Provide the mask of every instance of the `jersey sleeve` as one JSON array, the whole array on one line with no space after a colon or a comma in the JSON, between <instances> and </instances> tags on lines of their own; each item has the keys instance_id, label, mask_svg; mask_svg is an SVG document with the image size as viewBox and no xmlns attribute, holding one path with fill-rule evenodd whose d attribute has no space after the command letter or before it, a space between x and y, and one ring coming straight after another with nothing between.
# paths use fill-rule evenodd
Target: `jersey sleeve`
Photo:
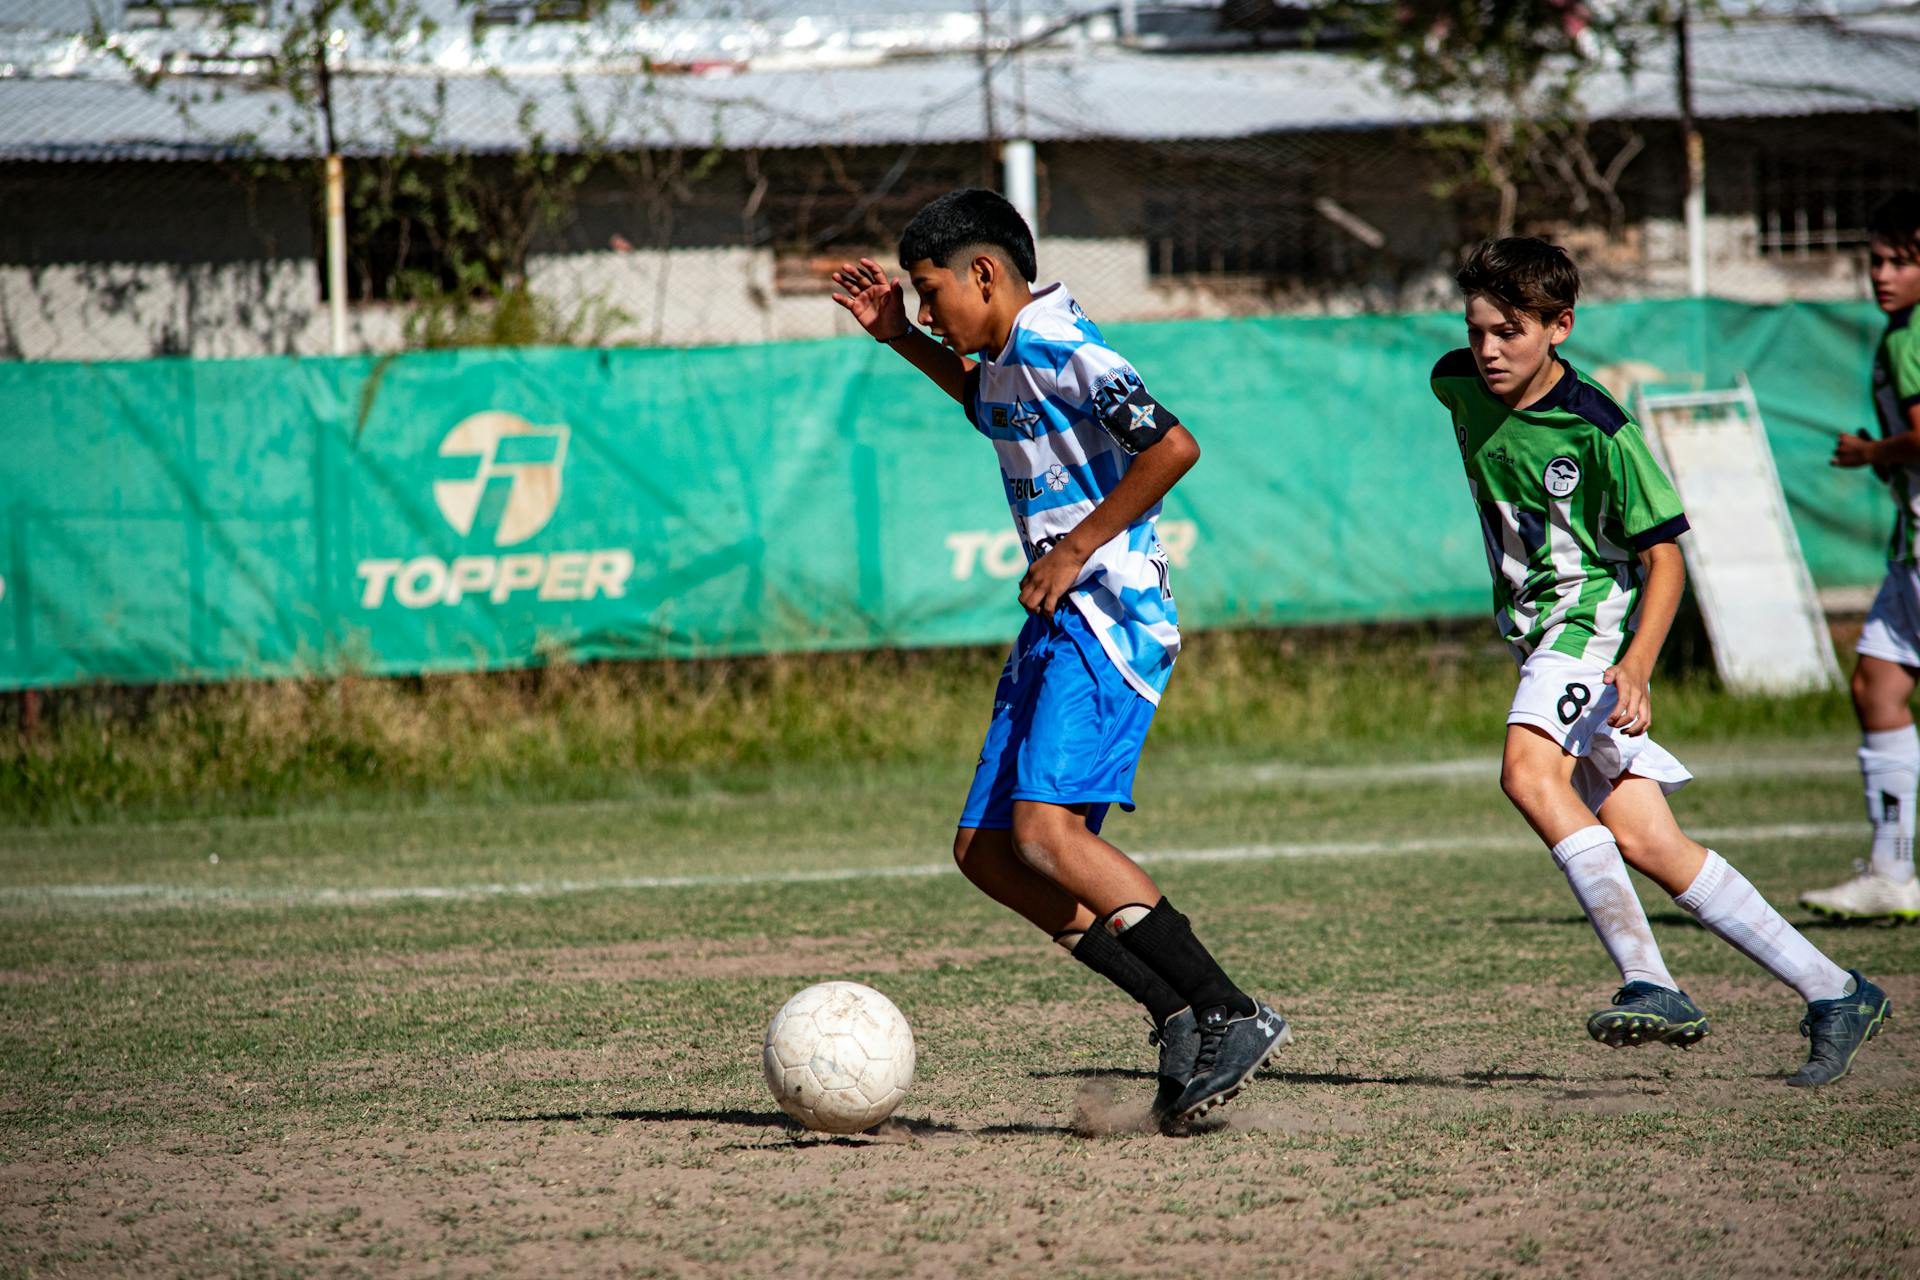
<instances>
[{"instance_id":1,"label":"jersey sleeve","mask_svg":"<svg viewBox=\"0 0 1920 1280\"><path fill-rule=\"evenodd\" d=\"M1606 455L1609 485L1620 526L1634 552L1642 552L1658 544L1674 541L1690 527L1675 489L1654 458L1638 425L1630 420L1608 440Z\"/></svg>"},{"instance_id":2,"label":"jersey sleeve","mask_svg":"<svg viewBox=\"0 0 1920 1280\"><path fill-rule=\"evenodd\" d=\"M1478 380L1478 373L1469 350L1464 348L1449 352L1438 360L1430 375L1430 389L1438 401L1451 410L1456 409L1459 401L1454 388L1459 380L1469 378Z\"/></svg>"},{"instance_id":3,"label":"jersey sleeve","mask_svg":"<svg viewBox=\"0 0 1920 1280\"><path fill-rule=\"evenodd\" d=\"M1135 455L1156 443L1181 423L1175 414L1153 398L1139 375L1125 359L1109 348L1090 343L1078 348L1057 377L1062 398L1082 408L1129 455Z\"/></svg>"},{"instance_id":4,"label":"jersey sleeve","mask_svg":"<svg viewBox=\"0 0 1920 1280\"><path fill-rule=\"evenodd\" d=\"M1888 369L1898 406L1903 410L1909 410L1920 403L1920 335L1910 326L1888 340Z\"/></svg>"}]
</instances>

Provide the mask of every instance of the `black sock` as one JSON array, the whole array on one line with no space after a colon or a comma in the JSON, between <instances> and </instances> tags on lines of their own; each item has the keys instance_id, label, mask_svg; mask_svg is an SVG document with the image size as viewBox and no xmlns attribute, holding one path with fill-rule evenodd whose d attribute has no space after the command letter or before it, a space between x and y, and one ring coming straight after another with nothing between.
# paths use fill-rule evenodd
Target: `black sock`
<instances>
[{"instance_id":1,"label":"black sock","mask_svg":"<svg viewBox=\"0 0 1920 1280\"><path fill-rule=\"evenodd\" d=\"M1192 932L1189 921L1163 897L1144 917L1118 934L1118 942L1170 985L1192 1006L1197 1017L1210 1009L1224 1005L1236 1015L1252 1014L1257 1005L1232 982Z\"/></svg>"},{"instance_id":2,"label":"black sock","mask_svg":"<svg viewBox=\"0 0 1920 1280\"><path fill-rule=\"evenodd\" d=\"M1156 1027L1164 1025L1170 1017L1187 1007L1188 1002L1145 963L1115 940L1100 923L1096 922L1071 950L1072 956L1094 972L1106 978L1146 1008Z\"/></svg>"}]
</instances>

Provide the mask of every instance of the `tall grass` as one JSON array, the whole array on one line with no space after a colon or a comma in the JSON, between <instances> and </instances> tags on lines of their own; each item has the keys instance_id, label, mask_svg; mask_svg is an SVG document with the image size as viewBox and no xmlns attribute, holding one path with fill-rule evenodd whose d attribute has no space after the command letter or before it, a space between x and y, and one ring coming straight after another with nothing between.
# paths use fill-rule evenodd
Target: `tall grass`
<instances>
[{"instance_id":1,"label":"tall grass","mask_svg":"<svg viewBox=\"0 0 1920 1280\"><path fill-rule=\"evenodd\" d=\"M264 812L315 804L400 805L433 796L605 797L742 777L939 762L968 770L983 731L1005 650L998 647L673 663L554 665L537 671L398 679L345 678L147 690L64 690L45 695L42 725L32 737L0 731L0 819L37 823L210 812ZM1210 633L1192 636L1153 729L1154 748L1302 762L1389 759L1496 750L1515 674L1508 658L1478 627ZM1844 694L1738 700L1685 655L1669 664L1655 690L1660 734L1680 741L1841 731L1851 723Z\"/></svg>"}]
</instances>

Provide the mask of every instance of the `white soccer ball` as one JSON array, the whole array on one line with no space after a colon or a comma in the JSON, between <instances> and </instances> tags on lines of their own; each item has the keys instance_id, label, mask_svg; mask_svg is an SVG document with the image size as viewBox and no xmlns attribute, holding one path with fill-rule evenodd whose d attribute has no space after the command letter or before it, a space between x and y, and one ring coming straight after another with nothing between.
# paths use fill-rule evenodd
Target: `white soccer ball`
<instances>
[{"instance_id":1,"label":"white soccer ball","mask_svg":"<svg viewBox=\"0 0 1920 1280\"><path fill-rule=\"evenodd\" d=\"M910 1024L885 995L860 983L837 981L810 986L793 996L774 1016L765 1034L762 1069L780 1108L809 1129L836 1134L857 1133L878 1124L895 1110L913 1081L915 1050Z\"/></svg>"}]
</instances>

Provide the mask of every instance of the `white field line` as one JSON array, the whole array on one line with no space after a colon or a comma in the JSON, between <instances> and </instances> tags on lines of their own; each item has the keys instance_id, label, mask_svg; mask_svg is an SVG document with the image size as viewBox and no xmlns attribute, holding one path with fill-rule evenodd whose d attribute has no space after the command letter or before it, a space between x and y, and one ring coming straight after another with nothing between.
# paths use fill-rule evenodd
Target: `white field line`
<instances>
[{"instance_id":1,"label":"white field line","mask_svg":"<svg viewBox=\"0 0 1920 1280\"><path fill-rule=\"evenodd\" d=\"M561 896L581 893L804 884L929 877L953 871L950 861L882 866L702 875L642 876L597 879L338 888L233 889L155 884L87 884L0 887L0 902L16 904L95 903L165 906L296 907L351 906L413 901L461 901L491 898ZM1236 862L1298 858L1437 853L1470 850L1514 850L1534 847L1537 842L1524 836L1455 836L1418 839L1267 843L1139 853L1135 860L1146 865ZM1696 828L1690 834L1706 841L1792 841L1835 838L1859 833L1862 823L1784 824Z\"/></svg>"},{"instance_id":2,"label":"white field line","mask_svg":"<svg viewBox=\"0 0 1920 1280\"><path fill-rule=\"evenodd\" d=\"M1443 782L1492 782L1499 777L1500 759L1492 756L1439 761L1341 766L1298 765L1281 763L1215 766L1204 771L1250 783L1332 787L1388 782L1408 784ZM1850 751L1812 756L1688 757L1697 776L1709 779L1731 777L1768 779L1801 776L1856 775L1860 767Z\"/></svg>"}]
</instances>

